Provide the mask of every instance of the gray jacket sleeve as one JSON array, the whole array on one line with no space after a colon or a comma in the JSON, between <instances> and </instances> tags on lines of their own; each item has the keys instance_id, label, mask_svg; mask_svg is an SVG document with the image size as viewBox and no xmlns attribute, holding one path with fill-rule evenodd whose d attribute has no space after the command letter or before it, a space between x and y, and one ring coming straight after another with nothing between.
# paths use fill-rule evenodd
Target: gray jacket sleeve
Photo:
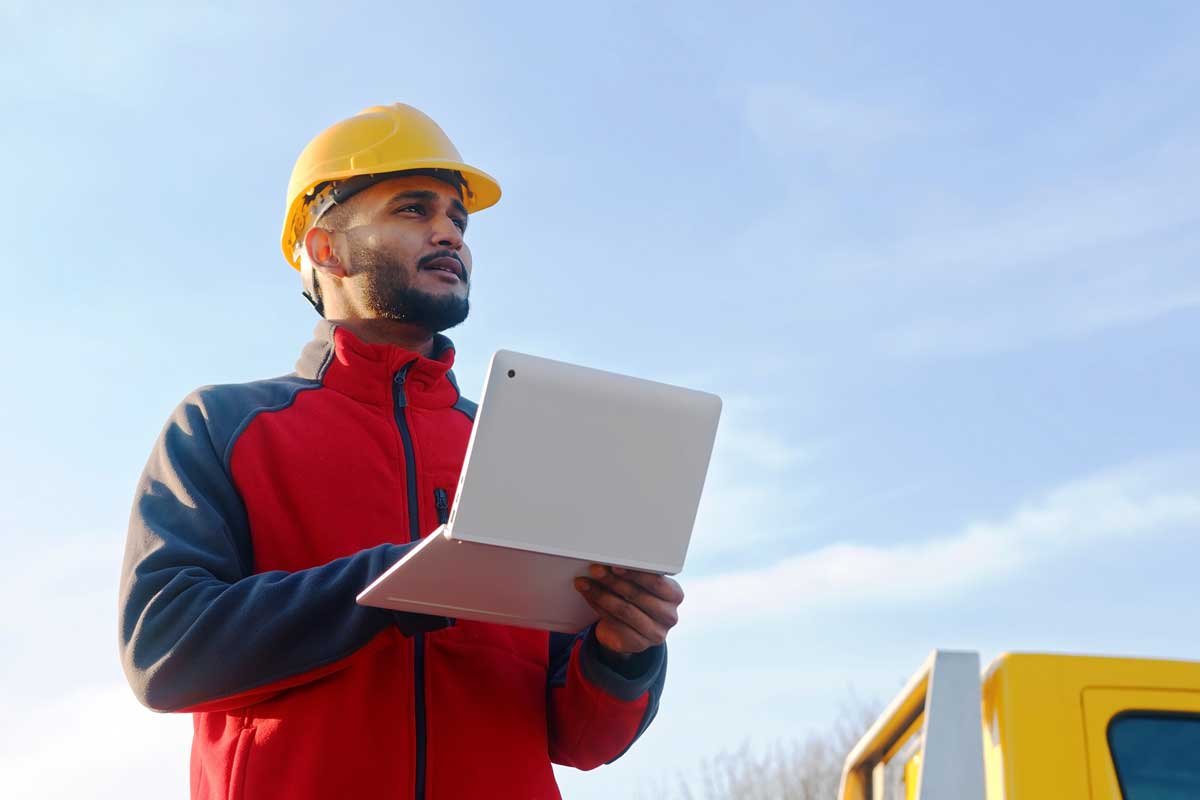
<instances>
[{"instance_id":1,"label":"gray jacket sleeve","mask_svg":"<svg viewBox=\"0 0 1200 800\"><path fill-rule=\"evenodd\" d=\"M155 446L139 482L130 521L120 586L119 640L124 671L138 699L153 710L170 711L238 707L326 673L393 623L407 633L446 626L448 619L396 613L357 605L354 597L413 546L385 544L302 571L254 573L247 515L224 460L229 436L211 416L212 401L203 390L187 398L172 415Z\"/></svg>"}]
</instances>

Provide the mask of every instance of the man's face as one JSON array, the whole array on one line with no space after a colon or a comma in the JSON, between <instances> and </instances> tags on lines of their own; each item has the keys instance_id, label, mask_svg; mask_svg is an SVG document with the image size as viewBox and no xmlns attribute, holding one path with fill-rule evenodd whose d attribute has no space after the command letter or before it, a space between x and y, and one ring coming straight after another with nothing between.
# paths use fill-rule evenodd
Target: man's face
<instances>
[{"instance_id":1,"label":"man's face","mask_svg":"<svg viewBox=\"0 0 1200 800\"><path fill-rule=\"evenodd\" d=\"M463 240L468 217L457 190L448 184L427 176L404 176L380 182L353 196L346 204L351 213L344 231L343 259L348 273L343 282L347 302L359 316L408 322L434 332L452 327L466 319L472 263L470 251Z\"/></svg>"}]
</instances>

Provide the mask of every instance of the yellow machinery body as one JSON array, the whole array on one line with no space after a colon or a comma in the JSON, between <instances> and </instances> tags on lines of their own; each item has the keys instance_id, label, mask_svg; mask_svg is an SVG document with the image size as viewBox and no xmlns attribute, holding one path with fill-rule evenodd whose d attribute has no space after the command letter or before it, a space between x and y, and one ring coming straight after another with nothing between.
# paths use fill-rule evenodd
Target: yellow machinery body
<instances>
[{"instance_id":1,"label":"yellow machinery body","mask_svg":"<svg viewBox=\"0 0 1200 800\"><path fill-rule=\"evenodd\" d=\"M1181 745L1155 751L1151 772L1122 776L1114 749L1113 726L1126 719L1152 724L1157 720L1188 731L1189 741L1200 741L1200 663L1168 660L1023 653L1002 654L980 677L976 654L936 650L847 757L838 800L1103 800L1173 799L1193 796L1191 787L1200 786L1200 752Z\"/></svg>"}]
</instances>

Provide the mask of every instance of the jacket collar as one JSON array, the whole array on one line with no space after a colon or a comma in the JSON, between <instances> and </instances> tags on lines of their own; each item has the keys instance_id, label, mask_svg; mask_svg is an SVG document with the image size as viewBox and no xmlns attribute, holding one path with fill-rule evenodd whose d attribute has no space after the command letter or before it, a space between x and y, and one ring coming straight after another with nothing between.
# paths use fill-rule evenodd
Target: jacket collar
<instances>
[{"instance_id":1,"label":"jacket collar","mask_svg":"<svg viewBox=\"0 0 1200 800\"><path fill-rule=\"evenodd\" d=\"M432 357L425 357L396 345L365 343L344 327L322 319L315 328L313 340L305 346L296 367L298 376L319 381L325 386L364 402L379 405L390 405L394 399L394 381L397 373L405 369L404 389L406 401L413 406L428 408L451 406L458 400L459 394L451 370L455 354L453 343L442 334L434 334Z\"/></svg>"}]
</instances>

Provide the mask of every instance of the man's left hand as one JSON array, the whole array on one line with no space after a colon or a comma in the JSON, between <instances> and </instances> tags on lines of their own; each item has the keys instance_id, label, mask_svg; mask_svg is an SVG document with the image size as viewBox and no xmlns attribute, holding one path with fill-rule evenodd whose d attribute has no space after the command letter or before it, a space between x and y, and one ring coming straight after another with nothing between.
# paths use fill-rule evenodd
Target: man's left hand
<instances>
[{"instance_id":1,"label":"man's left hand","mask_svg":"<svg viewBox=\"0 0 1200 800\"><path fill-rule=\"evenodd\" d=\"M590 578L580 577L575 579L575 587L600 618L595 629L597 641L605 648L615 653L632 655L664 642L668 632L678 621L678 608L685 597L680 585L670 577L641 571L592 564L589 570Z\"/></svg>"}]
</instances>

